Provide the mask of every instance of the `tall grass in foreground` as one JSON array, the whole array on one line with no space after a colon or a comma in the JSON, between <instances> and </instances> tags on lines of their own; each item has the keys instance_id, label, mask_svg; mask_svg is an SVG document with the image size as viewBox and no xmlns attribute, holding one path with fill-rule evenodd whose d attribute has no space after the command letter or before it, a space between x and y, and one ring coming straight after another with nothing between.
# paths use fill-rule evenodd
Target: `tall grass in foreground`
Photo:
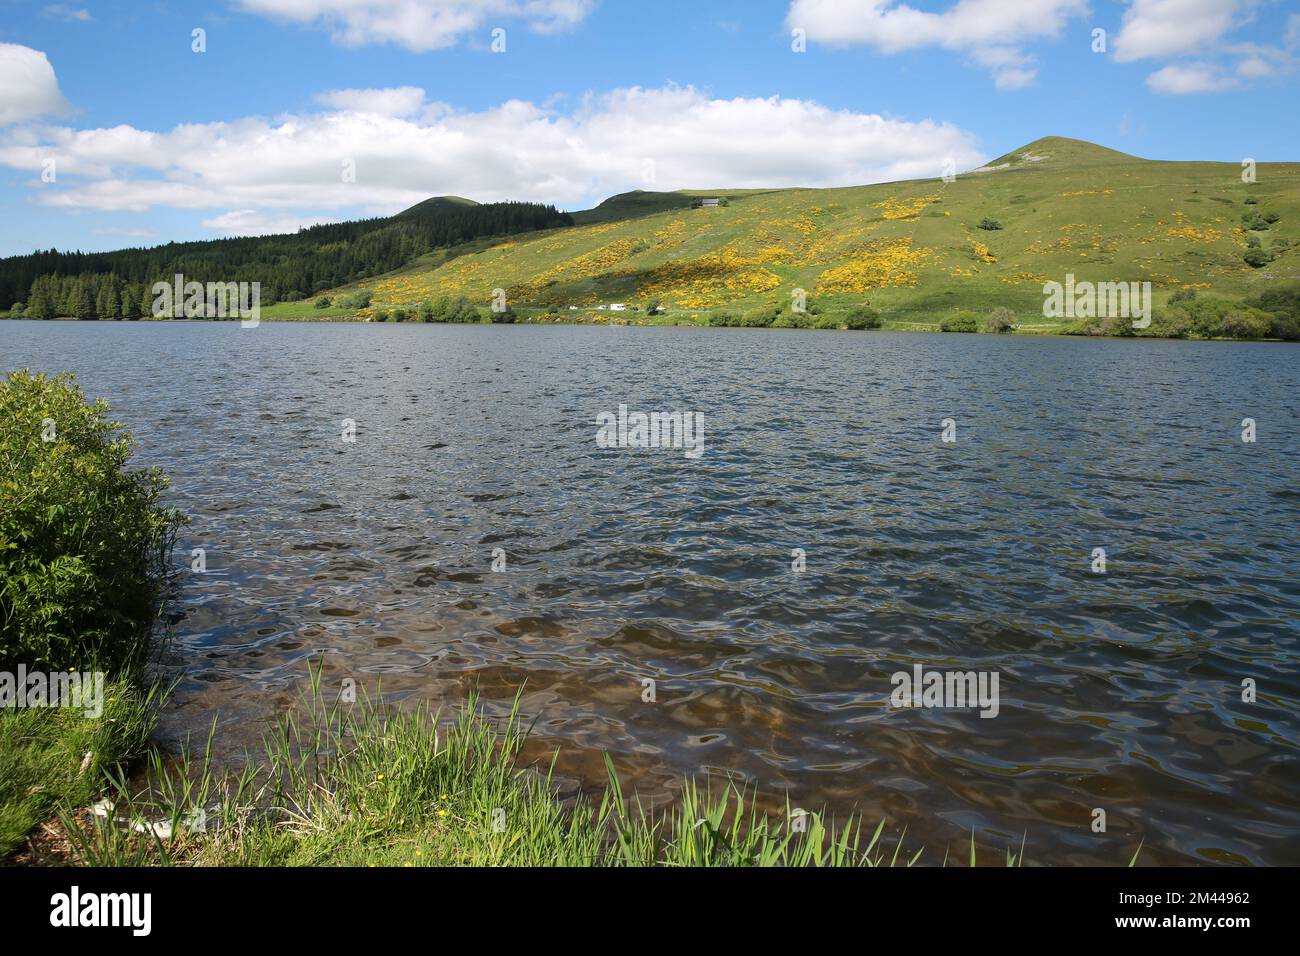
<instances>
[{"instance_id":1,"label":"tall grass in foreground","mask_svg":"<svg viewBox=\"0 0 1300 956\"><path fill-rule=\"evenodd\" d=\"M158 686L142 692L132 683L112 682L105 685L104 713L98 717L87 717L79 710L68 708L17 709L0 711L0 860L19 848L34 827L48 819L59 805L86 806L103 791L105 775L144 751L163 692Z\"/></svg>"},{"instance_id":2,"label":"tall grass in foreground","mask_svg":"<svg viewBox=\"0 0 1300 956\"><path fill-rule=\"evenodd\" d=\"M456 720L444 724L425 706L397 714L366 698L354 704L323 703L317 670L299 712L284 717L244 769L219 778L211 763L211 738L201 757L169 765L155 754L148 785L135 792L119 777L110 813L88 818L62 813L77 861L94 865L213 865L806 866L913 865L922 851L903 852L903 837L886 847L883 820L868 834L855 817L836 824L819 814L770 816L735 784L702 787L689 780L676 806L659 811L625 796L611 763L608 785L599 803L581 799L566 804L556 797L552 766L543 770L522 767L517 759L528 733L519 720L518 697L509 715L494 726L471 696ZM1008 853L1007 864L1019 865L1021 855Z\"/></svg>"}]
</instances>

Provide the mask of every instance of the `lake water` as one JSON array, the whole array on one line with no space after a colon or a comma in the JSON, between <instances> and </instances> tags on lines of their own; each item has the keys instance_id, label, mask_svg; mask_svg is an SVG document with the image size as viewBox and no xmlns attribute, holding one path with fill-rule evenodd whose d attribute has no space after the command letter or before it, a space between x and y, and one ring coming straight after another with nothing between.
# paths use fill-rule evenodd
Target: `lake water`
<instances>
[{"instance_id":1,"label":"lake water","mask_svg":"<svg viewBox=\"0 0 1300 956\"><path fill-rule=\"evenodd\" d=\"M171 665L186 671L161 733L171 747L218 715L222 753L232 758L298 695L308 660L324 658L328 684L350 677L399 699L457 703L476 685L499 711L522 683L538 756L560 747L565 786L601 783L606 750L632 786L654 799L671 795L684 773L726 774L803 807L887 818L934 862L976 833L989 848L1025 843L1030 862L1124 864L1144 839L1143 862L1300 864L1300 544L1299 346L1287 345L715 329L391 325L0 322L0 367L75 372L89 395L106 397L139 441L138 460L171 474L170 499L194 519L180 539ZM704 416L704 453L597 446L595 416L624 404L634 411L696 410ZM891 708L892 676L917 666L998 676L998 716L968 708ZM207 574L189 572L191 548L206 549ZM1258 441L1242 442L1242 419L1255 419ZM1094 807L1107 811L1106 833L1092 832ZM1106 549L1106 574L1092 572L1094 548ZM356 421L356 442L342 441L343 419ZM941 442L943 419L955 422L955 442ZM1243 702L1244 679L1256 681L1258 699ZM794 548L805 551L806 571L791 570Z\"/></svg>"}]
</instances>

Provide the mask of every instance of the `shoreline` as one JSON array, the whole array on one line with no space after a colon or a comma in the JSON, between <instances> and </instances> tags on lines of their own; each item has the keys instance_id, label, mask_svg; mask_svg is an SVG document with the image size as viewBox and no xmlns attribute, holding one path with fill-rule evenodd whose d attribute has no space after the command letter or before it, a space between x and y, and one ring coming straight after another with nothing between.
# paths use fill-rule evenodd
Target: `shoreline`
<instances>
[{"instance_id":1,"label":"shoreline","mask_svg":"<svg viewBox=\"0 0 1300 956\"><path fill-rule=\"evenodd\" d=\"M706 322L684 321L591 321L573 320L563 317L549 320L538 317L523 318L513 322L493 322L484 320L472 322L430 322L417 319L400 321L375 321L365 318L262 316L258 321L280 325L392 325L415 326L433 325L478 326L583 326L621 328L691 328L747 331L806 332L881 332L925 335L938 334L1000 338L1052 338L1074 340L1170 341L1275 344L1297 344L1293 339L1258 337L1247 338L1157 335L1145 334L1119 335L1088 332L1068 331L1065 327L1054 329L1018 328L1002 332L972 331L947 331L934 324L915 322L888 324L870 329L850 329L844 326L823 328L726 325L712 325ZM178 324L236 324L240 319L172 318L79 319L69 316L40 319L0 315L0 321L41 323L46 322L105 324L173 323Z\"/></svg>"}]
</instances>

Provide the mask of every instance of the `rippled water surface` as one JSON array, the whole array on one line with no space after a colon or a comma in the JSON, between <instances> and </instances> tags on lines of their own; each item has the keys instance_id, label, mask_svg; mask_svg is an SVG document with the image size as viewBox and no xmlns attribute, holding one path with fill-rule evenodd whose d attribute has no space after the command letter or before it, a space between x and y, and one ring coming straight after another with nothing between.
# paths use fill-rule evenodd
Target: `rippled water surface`
<instances>
[{"instance_id":1,"label":"rippled water surface","mask_svg":"<svg viewBox=\"0 0 1300 956\"><path fill-rule=\"evenodd\" d=\"M349 676L398 697L457 703L472 685L501 707L522 682L540 756L561 746L560 772L570 786L601 781L605 751L643 794L669 796L686 772L724 772L801 805L909 825L909 846L958 847L973 827L990 847L1025 843L1031 862L1124 864L1142 839L1145 862L1300 863L1299 681L1300 347L1284 345L713 329L225 324L0 322L0 367L75 371L89 395L106 397L139 440L138 460L169 472L173 502L192 516L175 557L187 569L191 548L206 548L208 574L181 574L171 660L185 674L162 731L174 745L217 715L226 753L250 745L299 692L308 659L325 657L327 681ZM697 410L705 416L705 454L598 448L595 417L624 403L636 410ZM998 673L1001 711L890 708L891 675L913 667ZM1092 549L1106 548L1107 574L1091 573ZM1107 832L1092 833L1093 807L1107 810ZM1257 421L1258 442L1240 441L1245 417ZM956 443L940 442L942 419L956 421ZM791 572L793 548L806 550L807 572ZM342 419L356 420L357 442L341 441ZM1242 702L1243 679L1257 682L1258 701ZM506 550L507 570L491 571L493 548ZM644 679L656 681L656 702L643 702Z\"/></svg>"}]
</instances>

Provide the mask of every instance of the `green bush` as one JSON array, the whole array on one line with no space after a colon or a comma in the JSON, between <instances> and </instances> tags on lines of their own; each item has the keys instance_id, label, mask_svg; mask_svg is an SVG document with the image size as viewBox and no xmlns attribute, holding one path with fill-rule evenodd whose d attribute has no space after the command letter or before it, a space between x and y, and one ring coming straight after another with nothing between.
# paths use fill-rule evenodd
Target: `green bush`
<instances>
[{"instance_id":1,"label":"green bush","mask_svg":"<svg viewBox=\"0 0 1300 956\"><path fill-rule=\"evenodd\" d=\"M1243 339L1255 339L1268 337L1272 323L1270 316L1260 310L1247 307L1233 307L1224 315L1219 328L1219 335L1229 337Z\"/></svg>"},{"instance_id":2,"label":"green bush","mask_svg":"<svg viewBox=\"0 0 1300 956\"><path fill-rule=\"evenodd\" d=\"M708 324L714 327L730 327L739 325L740 321L739 317L733 313L723 310L714 310L709 313Z\"/></svg>"},{"instance_id":3,"label":"green bush","mask_svg":"<svg viewBox=\"0 0 1300 956\"><path fill-rule=\"evenodd\" d=\"M368 291L363 289L346 296L340 296L338 300L338 305L344 308L358 310L368 308L371 304L372 294Z\"/></svg>"},{"instance_id":4,"label":"green bush","mask_svg":"<svg viewBox=\"0 0 1300 956\"><path fill-rule=\"evenodd\" d=\"M859 306L850 310L843 318L843 324L852 330L880 329L882 323L879 313L875 309L865 306Z\"/></svg>"},{"instance_id":5,"label":"green bush","mask_svg":"<svg viewBox=\"0 0 1300 956\"><path fill-rule=\"evenodd\" d=\"M405 308L395 308L391 314L391 320L395 322L405 322L410 318L410 314Z\"/></svg>"},{"instance_id":6,"label":"green bush","mask_svg":"<svg viewBox=\"0 0 1300 956\"><path fill-rule=\"evenodd\" d=\"M1253 268L1261 268L1273 261L1273 254L1257 246L1247 249L1242 258L1245 263Z\"/></svg>"},{"instance_id":7,"label":"green bush","mask_svg":"<svg viewBox=\"0 0 1300 956\"><path fill-rule=\"evenodd\" d=\"M1003 228L1001 224L998 220L986 217L979 222L978 226L980 229L989 231L1000 230Z\"/></svg>"},{"instance_id":8,"label":"green bush","mask_svg":"<svg viewBox=\"0 0 1300 956\"><path fill-rule=\"evenodd\" d=\"M979 318L972 312L959 312L942 320L940 326L941 331L948 332L974 333L978 331L979 325Z\"/></svg>"},{"instance_id":9,"label":"green bush","mask_svg":"<svg viewBox=\"0 0 1300 956\"><path fill-rule=\"evenodd\" d=\"M332 305L332 299L328 296L322 296L314 301L314 308L319 309L325 309Z\"/></svg>"},{"instance_id":10,"label":"green bush","mask_svg":"<svg viewBox=\"0 0 1300 956\"><path fill-rule=\"evenodd\" d=\"M771 327L780 314L780 308L775 306L765 306L747 312L741 317L740 324L747 327Z\"/></svg>"},{"instance_id":11,"label":"green bush","mask_svg":"<svg viewBox=\"0 0 1300 956\"><path fill-rule=\"evenodd\" d=\"M482 317L477 309L470 302L466 296L462 295L452 300L441 298L434 303L435 321L440 321L462 323L475 323L480 322Z\"/></svg>"},{"instance_id":12,"label":"green bush","mask_svg":"<svg viewBox=\"0 0 1300 956\"><path fill-rule=\"evenodd\" d=\"M993 309L990 313L981 323L981 331L994 334L1004 334L1012 332L1014 328L1014 315L1009 308L1000 306Z\"/></svg>"},{"instance_id":13,"label":"green bush","mask_svg":"<svg viewBox=\"0 0 1300 956\"><path fill-rule=\"evenodd\" d=\"M1273 313L1270 317L1270 328L1268 333L1269 337L1289 341L1300 341L1300 320L1284 314Z\"/></svg>"},{"instance_id":14,"label":"green bush","mask_svg":"<svg viewBox=\"0 0 1300 956\"><path fill-rule=\"evenodd\" d=\"M1183 309L1171 308L1155 313L1152 318L1152 323L1149 329L1149 334L1156 337L1180 339L1188 337L1192 330L1192 324L1189 316Z\"/></svg>"},{"instance_id":15,"label":"green bush","mask_svg":"<svg viewBox=\"0 0 1300 956\"><path fill-rule=\"evenodd\" d=\"M1262 311L1269 314L1271 318L1270 337L1291 341L1300 340L1300 284L1291 283L1267 289L1255 297L1245 301L1245 305Z\"/></svg>"},{"instance_id":16,"label":"green bush","mask_svg":"<svg viewBox=\"0 0 1300 956\"><path fill-rule=\"evenodd\" d=\"M128 671L143 660L160 598L161 580L180 517L159 503L167 481L156 469L133 471L126 468L135 443L108 417L106 402L87 403L71 376L48 377L23 371L10 374L0 385L0 569L0 666L10 670L20 662L33 669L103 669L113 674Z\"/></svg>"}]
</instances>

